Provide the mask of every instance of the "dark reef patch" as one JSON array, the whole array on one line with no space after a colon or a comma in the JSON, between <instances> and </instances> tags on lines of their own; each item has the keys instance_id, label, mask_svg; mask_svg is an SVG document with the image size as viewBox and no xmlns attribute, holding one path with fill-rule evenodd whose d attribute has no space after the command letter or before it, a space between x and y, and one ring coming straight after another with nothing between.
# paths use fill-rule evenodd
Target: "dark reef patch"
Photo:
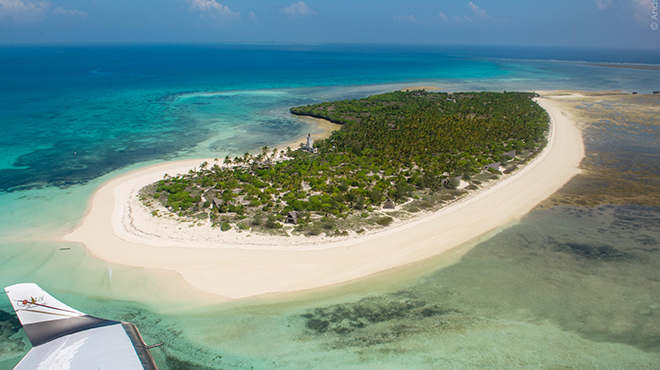
<instances>
[{"instance_id":1,"label":"dark reef patch","mask_svg":"<svg viewBox=\"0 0 660 370\"><path fill-rule=\"evenodd\" d=\"M514 322L526 323L549 322L591 341L625 343L650 352L660 352L660 249L657 244L660 239L660 207L621 205L605 205L594 208L570 207L565 206L533 211L518 224L505 230L471 250L456 264L425 276L416 284L399 292L366 298L354 302L311 309L303 315L307 335L326 339L330 348L358 347L365 350L371 345L380 350L397 350L399 341L412 337L458 333L462 330Z\"/></svg>"},{"instance_id":2,"label":"dark reef patch","mask_svg":"<svg viewBox=\"0 0 660 370\"><path fill-rule=\"evenodd\" d=\"M306 321L306 327L316 334L332 333L342 335L380 323L398 320L412 319L416 320L459 312L454 309L449 309L437 304L430 304L424 301L405 296L404 291L388 296L381 296L365 298L355 302L340 304L323 308L316 308L312 312L301 315Z\"/></svg>"},{"instance_id":3,"label":"dark reef patch","mask_svg":"<svg viewBox=\"0 0 660 370\"><path fill-rule=\"evenodd\" d=\"M180 359L174 356L167 356L166 359L167 369L170 370L213 370L218 368L204 366L202 365L196 364L192 362Z\"/></svg>"},{"instance_id":4,"label":"dark reef patch","mask_svg":"<svg viewBox=\"0 0 660 370\"><path fill-rule=\"evenodd\" d=\"M12 367L17 364L21 357L31 348L26 336L18 334L21 329L21 325L15 314L12 312L7 312L0 309L0 364L4 360L11 362ZM15 362L11 359L15 357Z\"/></svg>"},{"instance_id":5,"label":"dark reef patch","mask_svg":"<svg viewBox=\"0 0 660 370\"><path fill-rule=\"evenodd\" d=\"M2 326L0 326L0 335L4 334L3 328L9 329L10 335L18 332L21 328L20 322L16 316L13 312L7 312L3 310L0 310L0 323L2 323Z\"/></svg>"},{"instance_id":6,"label":"dark reef patch","mask_svg":"<svg viewBox=\"0 0 660 370\"><path fill-rule=\"evenodd\" d=\"M457 330L473 324L477 319L439 302L428 302L418 298L416 292L405 290L394 293L370 297L356 301L314 309L302 315L308 335L329 340L328 347L332 349L347 348L371 349L376 348L380 351L400 351L396 343L404 339L418 334L422 334L430 330L437 334L443 331Z\"/></svg>"},{"instance_id":7,"label":"dark reef patch","mask_svg":"<svg viewBox=\"0 0 660 370\"><path fill-rule=\"evenodd\" d=\"M660 248L656 245L660 237L660 207L625 205L605 205L594 208L569 207L565 206L533 211L518 224L506 230L467 253L459 264L439 271L427 283L426 291L431 293L431 288L448 289L455 293L447 303L473 315L520 320L550 319L566 330L577 332L585 338L596 341L626 343L647 351L660 352ZM469 284L464 283L470 275Z\"/></svg>"},{"instance_id":8,"label":"dark reef patch","mask_svg":"<svg viewBox=\"0 0 660 370\"><path fill-rule=\"evenodd\" d=\"M564 252L589 259L614 260L628 259L632 257L631 254L619 251L617 248L609 245L604 245L600 246L583 243L566 242L562 243L554 241L551 237L550 241L554 242L554 250L558 252Z\"/></svg>"},{"instance_id":9,"label":"dark reef patch","mask_svg":"<svg viewBox=\"0 0 660 370\"><path fill-rule=\"evenodd\" d=\"M660 137L660 126L657 116L657 108L660 104L660 100L657 96L641 95L622 95L609 97L604 101L601 96L595 96L574 101L561 101L562 108L572 113L576 122L583 127L582 132L585 148L585 156L579 167L584 171L576 176L553 195L540 204L540 208L548 208L559 205L569 205L585 207L593 207L605 204L627 204L660 206L660 147L657 142Z\"/></svg>"}]
</instances>

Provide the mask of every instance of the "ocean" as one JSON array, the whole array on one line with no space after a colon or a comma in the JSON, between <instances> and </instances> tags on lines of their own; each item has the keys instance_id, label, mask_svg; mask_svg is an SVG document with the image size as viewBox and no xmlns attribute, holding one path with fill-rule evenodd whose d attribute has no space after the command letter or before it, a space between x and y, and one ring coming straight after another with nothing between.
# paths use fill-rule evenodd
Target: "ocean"
<instances>
[{"instance_id":1,"label":"ocean","mask_svg":"<svg viewBox=\"0 0 660 370\"><path fill-rule=\"evenodd\" d=\"M109 179L141 167L169 160L232 156L285 142L308 132L306 123L288 114L289 107L331 100L357 98L413 85L435 85L447 91L619 90L647 94L660 89L660 71L612 67L660 63L660 51L502 47L373 45L55 45L0 47L0 286L33 281L66 303L89 314L136 323L149 343L163 341L167 345L152 351L161 370L167 369L482 368L655 368L660 361L660 207L641 201L580 207L568 204L535 211L462 254L453 253L347 284L304 293L262 297L228 303L187 287L173 273L108 264L93 257L80 245L53 240L79 223L95 190ZM602 129L584 132L588 153L606 153L608 170L643 162L644 176L625 175L630 180L658 187L658 119L645 117L626 124L626 133L600 121ZM0 299L0 369L11 369L30 348L5 299Z\"/></svg>"}]
</instances>

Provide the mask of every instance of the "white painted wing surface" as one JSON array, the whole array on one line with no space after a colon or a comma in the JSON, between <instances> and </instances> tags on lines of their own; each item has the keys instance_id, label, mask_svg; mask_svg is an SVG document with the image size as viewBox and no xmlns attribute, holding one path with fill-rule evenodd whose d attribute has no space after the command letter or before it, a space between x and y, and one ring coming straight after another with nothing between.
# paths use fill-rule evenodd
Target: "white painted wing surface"
<instances>
[{"instance_id":1,"label":"white painted wing surface","mask_svg":"<svg viewBox=\"0 0 660 370\"><path fill-rule=\"evenodd\" d=\"M6 287L5 290L18 317L29 339L34 347L14 369L23 370L158 370L136 327L132 324L98 318L85 314L66 305L53 297L35 284L25 283Z\"/></svg>"},{"instance_id":2,"label":"white painted wing surface","mask_svg":"<svg viewBox=\"0 0 660 370\"><path fill-rule=\"evenodd\" d=\"M31 350L13 370L117 370L140 370L144 369L130 340L121 324L91 329L62 337L36 347Z\"/></svg>"}]
</instances>

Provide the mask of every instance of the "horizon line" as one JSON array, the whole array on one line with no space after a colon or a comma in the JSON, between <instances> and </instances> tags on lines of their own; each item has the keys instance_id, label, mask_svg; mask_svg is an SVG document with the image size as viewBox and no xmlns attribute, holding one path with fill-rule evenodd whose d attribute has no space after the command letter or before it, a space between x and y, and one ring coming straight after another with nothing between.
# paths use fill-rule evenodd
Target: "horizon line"
<instances>
[{"instance_id":1,"label":"horizon line","mask_svg":"<svg viewBox=\"0 0 660 370\"><path fill-rule=\"evenodd\" d=\"M473 47L516 48L559 49L588 50L622 50L637 51L660 52L660 48L607 47L603 46L550 45L514 44L489 44L467 43L458 44L446 43L421 43L423 42L409 43L369 42L303 42L287 41L277 42L273 41L247 42L207 41L60 41L62 42L0 42L0 47L41 46L119 46L123 45L150 46L148 45L159 46L173 45L182 46L211 46L216 45L220 46L224 45L229 46L322 46L326 45L371 46L423 47Z\"/></svg>"}]
</instances>

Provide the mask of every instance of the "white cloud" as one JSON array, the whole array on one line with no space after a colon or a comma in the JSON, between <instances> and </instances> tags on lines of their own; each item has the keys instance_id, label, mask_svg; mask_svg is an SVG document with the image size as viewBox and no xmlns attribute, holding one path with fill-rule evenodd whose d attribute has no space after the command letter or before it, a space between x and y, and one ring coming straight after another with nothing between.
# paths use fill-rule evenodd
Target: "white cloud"
<instances>
[{"instance_id":1,"label":"white cloud","mask_svg":"<svg viewBox=\"0 0 660 370\"><path fill-rule=\"evenodd\" d=\"M462 15L464 16L454 16L452 19L453 22L458 23L467 23L475 21L473 19L473 18L466 15Z\"/></svg>"},{"instance_id":2,"label":"white cloud","mask_svg":"<svg viewBox=\"0 0 660 370\"><path fill-rule=\"evenodd\" d=\"M300 1L301 2L294 3L286 7L281 10L282 13L293 17L302 17L314 15L319 14L304 2Z\"/></svg>"},{"instance_id":3,"label":"white cloud","mask_svg":"<svg viewBox=\"0 0 660 370\"><path fill-rule=\"evenodd\" d=\"M249 16L249 20L252 21L256 21L254 22L258 21L258 20L255 13L252 11L250 11Z\"/></svg>"},{"instance_id":4,"label":"white cloud","mask_svg":"<svg viewBox=\"0 0 660 370\"><path fill-rule=\"evenodd\" d=\"M631 0L635 5L635 10L633 16L638 21L646 23L656 19L651 17L655 14L654 9L653 0ZM656 8L657 10L657 2L655 2Z\"/></svg>"},{"instance_id":5,"label":"white cloud","mask_svg":"<svg viewBox=\"0 0 660 370\"><path fill-rule=\"evenodd\" d=\"M226 18L236 18L240 17L240 12L234 12L228 7L218 3L216 0L191 0L190 11L197 11L206 14L213 18L219 17L218 16Z\"/></svg>"},{"instance_id":6,"label":"white cloud","mask_svg":"<svg viewBox=\"0 0 660 370\"><path fill-rule=\"evenodd\" d=\"M618 5L622 5L622 9L626 9L632 12L632 18L643 23L649 23L657 20L658 16L658 0L620 0L616 1L612 0L595 0L595 4L600 11L610 7L614 4Z\"/></svg>"},{"instance_id":7,"label":"white cloud","mask_svg":"<svg viewBox=\"0 0 660 370\"><path fill-rule=\"evenodd\" d=\"M11 18L17 21L30 22L35 22L40 21L51 15L62 16L66 16L78 18L85 18L88 16L86 12L75 9L66 10L60 7L51 10L52 4L48 1L14 0L0 0L0 19L7 17Z\"/></svg>"},{"instance_id":8,"label":"white cloud","mask_svg":"<svg viewBox=\"0 0 660 370\"><path fill-rule=\"evenodd\" d=\"M417 23L418 21L414 15L398 15L395 19L396 21L404 23Z\"/></svg>"},{"instance_id":9,"label":"white cloud","mask_svg":"<svg viewBox=\"0 0 660 370\"><path fill-rule=\"evenodd\" d=\"M470 1L466 7L470 10L472 14L465 15L455 16L450 19L443 13L439 14L438 18L441 22L445 22L450 21L451 23L458 24L472 25L477 24L500 24L509 22L509 18L496 18L487 13L486 10L481 8L472 2Z\"/></svg>"},{"instance_id":10,"label":"white cloud","mask_svg":"<svg viewBox=\"0 0 660 370\"><path fill-rule=\"evenodd\" d=\"M52 14L76 18L80 18L84 19L88 17L88 15L86 12L75 9L66 10L61 7L56 7L52 12Z\"/></svg>"},{"instance_id":11,"label":"white cloud","mask_svg":"<svg viewBox=\"0 0 660 370\"><path fill-rule=\"evenodd\" d=\"M37 21L46 17L51 7L51 3L47 1L40 1L36 2L19 0L0 0L0 18L9 17L19 21Z\"/></svg>"},{"instance_id":12,"label":"white cloud","mask_svg":"<svg viewBox=\"0 0 660 370\"><path fill-rule=\"evenodd\" d=\"M633 0L634 4L635 3L642 8L644 8L650 10L653 8L653 1L651 0Z\"/></svg>"},{"instance_id":13,"label":"white cloud","mask_svg":"<svg viewBox=\"0 0 660 370\"><path fill-rule=\"evenodd\" d=\"M468 6L474 13L477 18L488 19L492 18L490 17L492 16L488 15L486 11L480 8L472 2L469 2Z\"/></svg>"}]
</instances>

